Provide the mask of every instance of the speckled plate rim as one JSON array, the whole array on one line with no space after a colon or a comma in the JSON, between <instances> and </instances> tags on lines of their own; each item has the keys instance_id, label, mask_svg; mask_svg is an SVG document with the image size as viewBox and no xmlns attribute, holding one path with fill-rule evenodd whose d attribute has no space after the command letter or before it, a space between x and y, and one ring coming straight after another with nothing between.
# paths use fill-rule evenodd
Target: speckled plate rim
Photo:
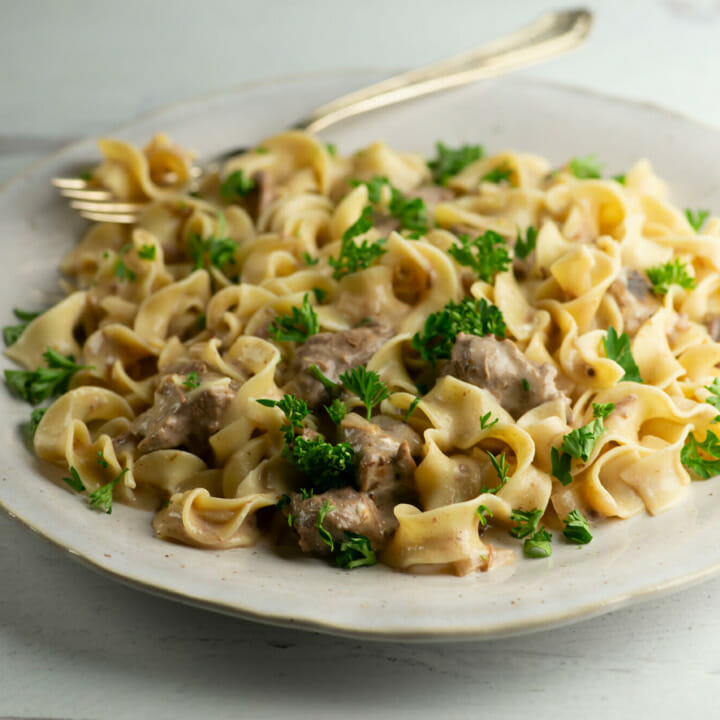
<instances>
[{"instance_id":1,"label":"speckled plate rim","mask_svg":"<svg viewBox=\"0 0 720 720\"><path fill-rule=\"evenodd\" d=\"M320 619L299 618L289 613L267 613L256 609L248 610L231 603L219 602L181 592L169 585L119 572L112 563L96 558L76 545L60 541L31 519L19 512L0 496L0 508L10 517L91 569L123 584L162 597L247 620L295 629L314 631L346 637L382 641L413 641L426 642L483 640L540 631L583 620L651 598L659 597L691 587L720 573L720 555L696 571L677 575L663 582L653 582L629 592L620 593L610 598L587 603L556 613L545 613L533 619L486 626L476 625L437 629L410 628L386 626L380 629L355 628L351 625ZM332 77L341 78L376 73L380 76L390 74L373 69L354 69L331 72L291 74L240 84L224 90L205 94L156 108L110 130L107 134L119 133L147 120L160 119L163 115L218 98L236 95L256 89L295 82ZM565 91L579 96L633 107L668 117L717 133L718 129L677 111L666 109L655 103L619 97L570 84L557 83L525 77L512 82L527 83L531 86ZM0 196L48 165L88 142L89 138L82 138L34 162L0 185Z\"/></svg>"}]
</instances>

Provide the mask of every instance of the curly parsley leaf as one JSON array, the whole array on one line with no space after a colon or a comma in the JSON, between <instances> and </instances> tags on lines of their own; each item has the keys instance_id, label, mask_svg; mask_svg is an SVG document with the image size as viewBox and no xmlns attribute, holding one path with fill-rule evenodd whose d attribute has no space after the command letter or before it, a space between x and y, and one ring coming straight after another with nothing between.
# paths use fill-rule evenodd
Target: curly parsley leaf
<instances>
[{"instance_id":1,"label":"curly parsley leaf","mask_svg":"<svg viewBox=\"0 0 720 720\"><path fill-rule=\"evenodd\" d=\"M554 446L551 450L552 476L554 476L565 486L569 485L572 481L571 468L571 463L572 459L570 455L564 452L559 452Z\"/></svg>"},{"instance_id":2,"label":"curly parsley leaf","mask_svg":"<svg viewBox=\"0 0 720 720\"><path fill-rule=\"evenodd\" d=\"M446 185L450 178L456 175L469 165L484 156L484 148L480 145L464 145L454 149L447 146L441 142L436 142L436 159L430 160L427 164L433 175L434 181L441 185Z\"/></svg>"},{"instance_id":3,"label":"curly parsley leaf","mask_svg":"<svg viewBox=\"0 0 720 720\"><path fill-rule=\"evenodd\" d=\"M542 517L543 513L543 509L534 509L529 511L513 510L511 514L511 520L515 523L514 527L510 530L510 534L514 537L519 538L523 538L536 533L538 525Z\"/></svg>"},{"instance_id":4,"label":"curly parsley leaf","mask_svg":"<svg viewBox=\"0 0 720 720\"><path fill-rule=\"evenodd\" d=\"M494 183L498 184L505 181L510 182L512 175L512 169L508 167L504 162L502 164L494 168L481 177L481 181Z\"/></svg>"},{"instance_id":5,"label":"curly parsley leaf","mask_svg":"<svg viewBox=\"0 0 720 720\"><path fill-rule=\"evenodd\" d=\"M218 236L213 235L207 238L202 238L198 233L193 233L190 238L188 253L194 263L194 270L202 269L212 264L221 270L226 264L235 264L234 256L238 246L237 242L227 236L227 225L223 214L219 212L217 226Z\"/></svg>"},{"instance_id":6,"label":"curly parsley leaf","mask_svg":"<svg viewBox=\"0 0 720 720\"><path fill-rule=\"evenodd\" d=\"M653 292L657 295L665 295L669 291L670 285L676 284L685 289L691 289L695 287L695 279L687 273L686 267L688 266L677 258L674 262L670 262L646 269L646 274L652 285Z\"/></svg>"},{"instance_id":7,"label":"curly parsley leaf","mask_svg":"<svg viewBox=\"0 0 720 720\"><path fill-rule=\"evenodd\" d=\"M620 381L637 382L642 383L643 381L638 368L631 351L629 336L625 333L619 336L613 326L609 326L606 337L602 340L605 349L607 358L619 364L625 372Z\"/></svg>"},{"instance_id":8,"label":"curly parsley leaf","mask_svg":"<svg viewBox=\"0 0 720 720\"><path fill-rule=\"evenodd\" d=\"M151 244L146 245L142 245L138 251L138 255L141 259L148 260L154 260L156 256L156 246Z\"/></svg>"},{"instance_id":9,"label":"curly parsley leaf","mask_svg":"<svg viewBox=\"0 0 720 720\"><path fill-rule=\"evenodd\" d=\"M330 406L325 406L325 410L332 421L338 426L348 412L347 405L339 398L335 398Z\"/></svg>"},{"instance_id":10,"label":"curly parsley leaf","mask_svg":"<svg viewBox=\"0 0 720 720\"><path fill-rule=\"evenodd\" d=\"M387 177L383 176L375 176L368 181L350 180L350 183L354 188L361 185L365 186L368 192L368 200L371 204L376 205L381 201L383 187L386 186L390 187L390 183Z\"/></svg>"},{"instance_id":11,"label":"curly parsley leaf","mask_svg":"<svg viewBox=\"0 0 720 720\"><path fill-rule=\"evenodd\" d=\"M690 225L692 226L696 233L699 233L710 214L709 210L694 210L689 209L685 209L685 215Z\"/></svg>"},{"instance_id":12,"label":"curly parsley leaf","mask_svg":"<svg viewBox=\"0 0 720 720\"><path fill-rule=\"evenodd\" d=\"M516 241L514 248L514 252L515 256L521 259L525 259L535 249L537 240L538 230L532 226L526 228L524 240L520 230L518 229Z\"/></svg>"},{"instance_id":13,"label":"curly parsley leaf","mask_svg":"<svg viewBox=\"0 0 720 720\"><path fill-rule=\"evenodd\" d=\"M319 323L317 315L309 301L309 296L306 292L301 308L293 307L290 315L277 315L269 327L270 336L278 341L303 343L310 337L319 333Z\"/></svg>"},{"instance_id":14,"label":"curly parsley leaf","mask_svg":"<svg viewBox=\"0 0 720 720\"><path fill-rule=\"evenodd\" d=\"M345 569L354 569L358 567L375 565L377 561L375 553L368 538L360 533L345 530L344 533L346 539L341 542L335 556L335 561L338 566Z\"/></svg>"},{"instance_id":15,"label":"curly parsley leaf","mask_svg":"<svg viewBox=\"0 0 720 720\"><path fill-rule=\"evenodd\" d=\"M355 467L355 453L349 443L340 443L333 445L320 438L312 440L299 436L284 449L284 456L291 460L301 472L306 475L314 490L321 492L334 488L344 487L352 483Z\"/></svg>"},{"instance_id":16,"label":"curly parsley leaf","mask_svg":"<svg viewBox=\"0 0 720 720\"><path fill-rule=\"evenodd\" d=\"M372 228L373 211L371 206L365 206L359 219L344 232L338 257L330 257L328 261L329 265L334 268L333 279L338 280L348 275L367 268L387 251L383 246L385 239L372 243L364 240L359 244L355 242L354 238L367 232Z\"/></svg>"},{"instance_id":17,"label":"curly parsley leaf","mask_svg":"<svg viewBox=\"0 0 720 720\"><path fill-rule=\"evenodd\" d=\"M305 401L290 394L285 394L282 399L278 401L266 398L258 399L257 402L266 407L277 407L282 411L287 421L280 428L284 435L287 446L291 444L295 438L295 432L303 429L304 425L304 421L310 411Z\"/></svg>"},{"instance_id":18,"label":"curly parsley leaf","mask_svg":"<svg viewBox=\"0 0 720 720\"><path fill-rule=\"evenodd\" d=\"M506 328L501 311L484 299L465 298L459 303L449 302L441 311L430 314L426 320L422 334L416 332L411 342L412 347L417 350L425 361L436 364L439 359L449 358L458 334L465 333L480 336L492 334L499 338L504 337Z\"/></svg>"},{"instance_id":19,"label":"curly parsley leaf","mask_svg":"<svg viewBox=\"0 0 720 720\"><path fill-rule=\"evenodd\" d=\"M597 418L588 424L574 430L564 436L561 448L563 452L574 458L587 461L594 448L596 443L605 430L603 423L602 418Z\"/></svg>"},{"instance_id":20,"label":"curly parsley leaf","mask_svg":"<svg viewBox=\"0 0 720 720\"><path fill-rule=\"evenodd\" d=\"M190 390L195 389L200 386L200 382L198 374L196 371L191 371L193 372L188 373L184 380L182 384L185 389Z\"/></svg>"},{"instance_id":21,"label":"curly parsley leaf","mask_svg":"<svg viewBox=\"0 0 720 720\"><path fill-rule=\"evenodd\" d=\"M545 558L550 557L552 553L552 549L551 545L552 537L548 531L542 526L539 530L525 540L523 548L526 557L534 559Z\"/></svg>"},{"instance_id":22,"label":"curly parsley leaf","mask_svg":"<svg viewBox=\"0 0 720 720\"><path fill-rule=\"evenodd\" d=\"M476 509L476 514L480 520L480 525L483 527L487 526L488 522L488 517L492 518L493 514L485 504L480 504Z\"/></svg>"},{"instance_id":23,"label":"curly parsley leaf","mask_svg":"<svg viewBox=\"0 0 720 720\"><path fill-rule=\"evenodd\" d=\"M77 470L74 466L69 467L70 476L62 478L65 483L74 490L79 493L84 492L86 488Z\"/></svg>"},{"instance_id":24,"label":"curly parsley leaf","mask_svg":"<svg viewBox=\"0 0 720 720\"><path fill-rule=\"evenodd\" d=\"M67 391L70 380L77 371L90 368L92 366L78 365L72 355L65 357L49 347L43 355L48 367L44 368L41 367L31 371L23 370L5 370L5 376L6 384L10 390L31 404L35 405L46 399L62 394Z\"/></svg>"},{"instance_id":25,"label":"curly parsley leaf","mask_svg":"<svg viewBox=\"0 0 720 720\"><path fill-rule=\"evenodd\" d=\"M588 544L593 538L589 528L588 522L579 510L575 509L570 512L565 521L565 527L562 533L569 542L577 544Z\"/></svg>"},{"instance_id":26,"label":"curly parsley leaf","mask_svg":"<svg viewBox=\"0 0 720 720\"><path fill-rule=\"evenodd\" d=\"M596 158L593 154L582 157L575 157L570 160L569 167L574 176L580 179L598 179L602 177L603 166Z\"/></svg>"},{"instance_id":27,"label":"curly parsley leaf","mask_svg":"<svg viewBox=\"0 0 720 720\"><path fill-rule=\"evenodd\" d=\"M489 229L482 235L471 241L468 235L462 235L458 237L460 244L449 248L448 252L460 265L470 267L478 276L483 281L491 283L496 273L506 271L511 261L506 241L501 235Z\"/></svg>"},{"instance_id":28,"label":"curly parsley leaf","mask_svg":"<svg viewBox=\"0 0 720 720\"><path fill-rule=\"evenodd\" d=\"M17 319L22 320L21 324L13 326L7 326L3 327L3 338L6 346L10 346L16 342L30 323L33 320L43 313L25 311L17 309L13 309L13 312Z\"/></svg>"},{"instance_id":29,"label":"curly parsley leaf","mask_svg":"<svg viewBox=\"0 0 720 720\"><path fill-rule=\"evenodd\" d=\"M222 182L220 188L220 192L223 199L229 202L245 197L258 187L256 183L252 178L246 176L243 170L239 169L229 174Z\"/></svg>"},{"instance_id":30,"label":"curly parsley leaf","mask_svg":"<svg viewBox=\"0 0 720 720\"><path fill-rule=\"evenodd\" d=\"M332 505L329 500L325 500L318 511L318 513L315 526L321 539L329 546L331 552L334 551L334 541L332 536L328 530L324 528L322 524L327 514L332 512L337 509L336 506Z\"/></svg>"},{"instance_id":31,"label":"curly parsley leaf","mask_svg":"<svg viewBox=\"0 0 720 720\"><path fill-rule=\"evenodd\" d=\"M711 405L720 412L720 378L715 377L711 385L703 387L711 393L709 397L705 399L705 402ZM713 420L716 422L720 419L720 414Z\"/></svg>"},{"instance_id":32,"label":"curly parsley leaf","mask_svg":"<svg viewBox=\"0 0 720 720\"><path fill-rule=\"evenodd\" d=\"M598 419L605 420L613 411L615 407L615 403L593 403L593 418Z\"/></svg>"},{"instance_id":33,"label":"curly parsley leaf","mask_svg":"<svg viewBox=\"0 0 720 720\"><path fill-rule=\"evenodd\" d=\"M389 397L390 393L386 384L382 382L379 375L376 371L368 370L363 365L347 371L339 376L339 380L346 390L358 396L365 406L367 420L370 420L373 408Z\"/></svg>"},{"instance_id":34,"label":"curly parsley leaf","mask_svg":"<svg viewBox=\"0 0 720 720\"><path fill-rule=\"evenodd\" d=\"M504 452L498 457L489 452L486 452L495 470L500 481L498 485L493 488L481 487L480 494L484 493L495 494L504 487L508 480L509 466L506 457L506 453Z\"/></svg>"},{"instance_id":35,"label":"curly parsley leaf","mask_svg":"<svg viewBox=\"0 0 720 720\"><path fill-rule=\"evenodd\" d=\"M108 514L112 514L113 493L115 488L124 475L129 472L129 468L125 468L121 472L114 480L92 492L87 497L88 503L91 508L101 510Z\"/></svg>"},{"instance_id":36,"label":"curly parsley leaf","mask_svg":"<svg viewBox=\"0 0 720 720\"><path fill-rule=\"evenodd\" d=\"M424 234L428 231L428 221L427 208L425 202L419 197L410 198L403 195L400 191L391 186L391 201L389 207L390 212L393 217L399 221L401 227L415 233Z\"/></svg>"},{"instance_id":37,"label":"curly parsley leaf","mask_svg":"<svg viewBox=\"0 0 720 720\"><path fill-rule=\"evenodd\" d=\"M688 436L681 452L681 463L699 477L707 479L720 474L720 440L712 431L708 430L705 439L699 443L692 434Z\"/></svg>"}]
</instances>

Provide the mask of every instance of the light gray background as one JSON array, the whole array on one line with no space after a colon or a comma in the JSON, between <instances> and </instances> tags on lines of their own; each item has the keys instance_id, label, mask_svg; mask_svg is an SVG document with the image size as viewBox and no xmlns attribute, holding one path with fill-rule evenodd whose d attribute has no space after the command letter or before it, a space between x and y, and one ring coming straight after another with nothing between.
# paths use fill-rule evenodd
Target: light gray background
<instances>
[{"instance_id":1,"label":"light gray background","mask_svg":"<svg viewBox=\"0 0 720 720\"><path fill-rule=\"evenodd\" d=\"M432 717L572 718L718 716L720 705L720 613L720 580L575 626L521 638L465 645L410 645L363 643L244 623L141 594L86 570L7 518L0 515L0 715L57 718L221 718ZM420 65L472 47L525 23L555 2L524 0L444 0L405 2L362 0L153 2L138 0L114 0L37 2L0 0L0 181L47 152L77 137L97 134L160 105L249 80L290 73L351 67L396 68ZM662 104L720 126L720 1L704 0L605 0L585 2L598 13L591 41L579 52L533 70L529 74Z\"/></svg>"}]
</instances>

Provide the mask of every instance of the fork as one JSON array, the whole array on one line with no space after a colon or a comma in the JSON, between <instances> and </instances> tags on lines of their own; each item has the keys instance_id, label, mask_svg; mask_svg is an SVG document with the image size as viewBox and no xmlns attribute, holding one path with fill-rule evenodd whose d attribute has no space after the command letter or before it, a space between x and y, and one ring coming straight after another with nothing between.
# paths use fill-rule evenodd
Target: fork
<instances>
[{"instance_id":1,"label":"fork","mask_svg":"<svg viewBox=\"0 0 720 720\"><path fill-rule=\"evenodd\" d=\"M397 103L463 85L543 61L569 51L580 45L589 32L592 22L592 14L586 9L574 9L545 14L528 26L478 49L461 54L432 65L402 73L362 89L352 92L319 107L293 126L294 129L315 133L348 118ZM81 216L91 221L129 224L136 223L148 202L118 202L110 191L92 187L87 180L80 178L53 178L52 183L70 202L71 207L79 212ZM247 150L236 147L193 167L191 173L193 179L186 191L191 192L208 173L216 171L226 160Z\"/></svg>"}]
</instances>

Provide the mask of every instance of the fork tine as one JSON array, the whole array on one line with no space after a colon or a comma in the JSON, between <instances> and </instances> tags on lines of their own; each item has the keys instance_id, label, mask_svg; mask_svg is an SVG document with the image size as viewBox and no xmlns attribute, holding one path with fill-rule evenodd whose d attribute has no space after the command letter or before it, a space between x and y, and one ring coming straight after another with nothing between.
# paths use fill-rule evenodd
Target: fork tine
<instances>
[{"instance_id":1,"label":"fork tine","mask_svg":"<svg viewBox=\"0 0 720 720\"><path fill-rule=\"evenodd\" d=\"M114 196L111 192L104 190L74 189L61 188L60 191L63 196L68 198L91 201L111 200Z\"/></svg>"},{"instance_id":2,"label":"fork tine","mask_svg":"<svg viewBox=\"0 0 720 720\"><path fill-rule=\"evenodd\" d=\"M139 218L138 214L129 213L125 214L115 213L108 213L85 211L80 211L80 215L84 218L96 222L101 222L121 224L133 224L137 222Z\"/></svg>"},{"instance_id":3,"label":"fork tine","mask_svg":"<svg viewBox=\"0 0 720 720\"><path fill-rule=\"evenodd\" d=\"M51 182L54 187L72 189L83 189L88 187L88 182L80 178L52 178Z\"/></svg>"},{"instance_id":4,"label":"fork tine","mask_svg":"<svg viewBox=\"0 0 720 720\"><path fill-rule=\"evenodd\" d=\"M93 212L108 213L132 213L137 214L146 207L147 203L120 202L88 201L73 200L70 205L73 209Z\"/></svg>"}]
</instances>

